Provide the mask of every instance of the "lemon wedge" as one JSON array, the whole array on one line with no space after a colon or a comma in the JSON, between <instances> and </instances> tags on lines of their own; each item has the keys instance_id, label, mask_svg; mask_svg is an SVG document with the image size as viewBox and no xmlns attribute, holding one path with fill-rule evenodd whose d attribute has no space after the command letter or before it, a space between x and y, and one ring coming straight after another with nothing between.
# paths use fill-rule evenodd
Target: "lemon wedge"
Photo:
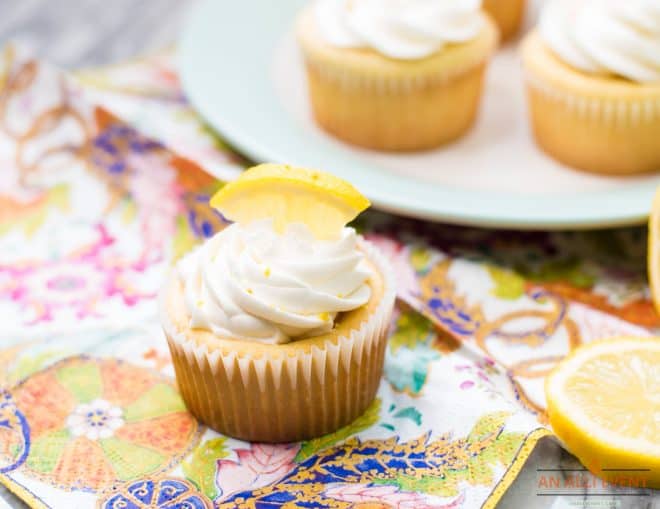
<instances>
[{"instance_id":1,"label":"lemon wedge","mask_svg":"<svg viewBox=\"0 0 660 509\"><path fill-rule=\"evenodd\" d=\"M617 485L660 488L660 338L621 338L590 343L577 349L559 363L546 380L545 387L549 419L554 431L572 453L593 473Z\"/></svg>"},{"instance_id":2,"label":"lemon wedge","mask_svg":"<svg viewBox=\"0 0 660 509\"><path fill-rule=\"evenodd\" d=\"M370 205L369 200L347 182L331 174L315 170L276 164L263 164L251 168L242 173L236 180L224 186L212 197L210 204L230 220L245 224L259 219L272 218L275 230L282 233L288 224L297 222L306 224L314 235L320 239L335 239L340 233L342 228Z\"/></svg>"},{"instance_id":3,"label":"lemon wedge","mask_svg":"<svg viewBox=\"0 0 660 509\"><path fill-rule=\"evenodd\" d=\"M652 298L656 309L660 314L660 186L656 192L653 202L648 227L648 252L647 256L648 270L648 277Z\"/></svg>"}]
</instances>

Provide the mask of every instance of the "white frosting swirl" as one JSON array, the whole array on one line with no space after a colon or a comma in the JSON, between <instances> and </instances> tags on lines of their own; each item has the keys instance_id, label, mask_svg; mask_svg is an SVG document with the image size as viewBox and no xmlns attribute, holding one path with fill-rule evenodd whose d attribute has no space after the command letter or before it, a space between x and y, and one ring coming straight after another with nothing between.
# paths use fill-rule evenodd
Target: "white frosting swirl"
<instances>
[{"instance_id":1,"label":"white frosting swirl","mask_svg":"<svg viewBox=\"0 0 660 509\"><path fill-rule=\"evenodd\" d=\"M660 82L660 0L552 0L542 12L540 23L541 36L548 46L567 64L583 72L600 75L614 75L642 83L651 83Z\"/></svg>"},{"instance_id":2,"label":"white frosting swirl","mask_svg":"<svg viewBox=\"0 0 660 509\"><path fill-rule=\"evenodd\" d=\"M271 220L253 222L246 226L236 223L217 234L202 246L185 257L178 264L179 275L184 285L185 302L191 318L190 327L206 329L224 338L259 341L267 343L286 343L293 339L323 334L331 330L337 313L355 309L367 303L372 292L367 282L371 274L361 251L357 249L357 235L353 228L344 228L339 240L323 241L314 238L306 225L292 223L283 234L275 233Z\"/></svg>"},{"instance_id":3,"label":"white frosting swirl","mask_svg":"<svg viewBox=\"0 0 660 509\"><path fill-rule=\"evenodd\" d=\"M448 43L462 43L474 39L481 31L484 21L481 15L481 0L317 0L315 5L317 25L323 38L331 45L347 48L372 48L385 56L397 59L421 59L436 52Z\"/></svg>"}]
</instances>

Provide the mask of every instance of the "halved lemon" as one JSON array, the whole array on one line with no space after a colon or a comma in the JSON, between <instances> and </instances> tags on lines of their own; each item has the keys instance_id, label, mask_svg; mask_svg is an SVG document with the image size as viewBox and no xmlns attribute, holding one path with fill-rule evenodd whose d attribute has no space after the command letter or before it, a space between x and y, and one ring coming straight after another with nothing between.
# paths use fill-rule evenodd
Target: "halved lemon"
<instances>
[{"instance_id":1,"label":"halved lemon","mask_svg":"<svg viewBox=\"0 0 660 509\"><path fill-rule=\"evenodd\" d=\"M333 175L321 171L276 164L262 164L249 169L242 173L239 178L223 187L212 197L210 204L230 220L246 224L259 219L272 218L276 230L282 232L288 224L298 222L306 224L317 238L328 239L337 237L344 226L370 205L369 200L347 182Z\"/></svg>"},{"instance_id":2,"label":"halved lemon","mask_svg":"<svg viewBox=\"0 0 660 509\"><path fill-rule=\"evenodd\" d=\"M647 258L649 283L653 300L656 309L660 314L660 187L658 187L653 202L648 225L648 251Z\"/></svg>"},{"instance_id":3,"label":"halved lemon","mask_svg":"<svg viewBox=\"0 0 660 509\"><path fill-rule=\"evenodd\" d=\"M590 343L575 350L556 367L546 380L545 390L550 423L554 431L572 453L593 473L618 485L660 488L660 338L620 338Z\"/></svg>"}]
</instances>

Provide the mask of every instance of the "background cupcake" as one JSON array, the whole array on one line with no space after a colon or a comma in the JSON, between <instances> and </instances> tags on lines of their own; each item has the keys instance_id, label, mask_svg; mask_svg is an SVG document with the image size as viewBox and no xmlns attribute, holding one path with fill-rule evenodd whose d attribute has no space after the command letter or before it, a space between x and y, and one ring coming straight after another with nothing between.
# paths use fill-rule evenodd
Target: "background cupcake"
<instances>
[{"instance_id":1,"label":"background cupcake","mask_svg":"<svg viewBox=\"0 0 660 509\"><path fill-rule=\"evenodd\" d=\"M538 144L549 154L565 164L593 172L625 174L660 170L660 2L649 0L552 0L543 11L539 27L526 38L521 50L526 74L532 128Z\"/></svg>"},{"instance_id":2,"label":"background cupcake","mask_svg":"<svg viewBox=\"0 0 660 509\"><path fill-rule=\"evenodd\" d=\"M180 261L161 294L161 315L182 396L192 414L219 432L249 441L270 442L297 441L329 433L357 418L374 399L381 378L390 317L394 303L395 289L388 265L377 249L344 225L368 205L368 201L347 183L322 172L263 164L248 171L221 190L211 202L235 222Z\"/></svg>"},{"instance_id":3,"label":"background cupcake","mask_svg":"<svg viewBox=\"0 0 660 509\"><path fill-rule=\"evenodd\" d=\"M481 95L484 70L490 56L496 47L498 36L496 25L481 9L481 0L458 0L451 2L420 0L405 2L390 0L317 0L301 13L297 23L297 35L305 58L312 109L317 122L327 131L348 142L365 147L386 150L415 150L431 148L458 138L473 124Z\"/></svg>"},{"instance_id":4,"label":"background cupcake","mask_svg":"<svg viewBox=\"0 0 660 509\"><path fill-rule=\"evenodd\" d=\"M526 0L483 0L483 8L490 14L497 24L499 28L502 42L508 40L517 34L521 26L525 10Z\"/></svg>"}]
</instances>

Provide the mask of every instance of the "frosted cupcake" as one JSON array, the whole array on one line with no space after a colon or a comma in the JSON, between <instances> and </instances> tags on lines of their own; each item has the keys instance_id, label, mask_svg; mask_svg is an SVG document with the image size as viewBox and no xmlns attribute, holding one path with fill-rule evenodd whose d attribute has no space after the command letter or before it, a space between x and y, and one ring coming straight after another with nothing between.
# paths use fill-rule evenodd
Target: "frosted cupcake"
<instances>
[{"instance_id":1,"label":"frosted cupcake","mask_svg":"<svg viewBox=\"0 0 660 509\"><path fill-rule=\"evenodd\" d=\"M433 148L456 139L465 133L474 122L482 93L483 76L489 59L497 45L498 33L495 24L481 9L481 0L455 0L450 2L434 0L317 0L309 5L300 15L297 22L297 34L306 65L311 104L316 121L326 130L344 141L368 148L397 151L407 151Z\"/></svg>"},{"instance_id":2,"label":"frosted cupcake","mask_svg":"<svg viewBox=\"0 0 660 509\"><path fill-rule=\"evenodd\" d=\"M505 41L516 35L520 28L524 13L526 0L483 0L483 8L490 14L497 24L500 31L501 39Z\"/></svg>"},{"instance_id":3,"label":"frosted cupcake","mask_svg":"<svg viewBox=\"0 0 660 509\"><path fill-rule=\"evenodd\" d=\"M265 442L286 442L306 439L334 431L358 417L374 399L381 376L389 322L395 295L391 272L380 252L345 224L369 204L352 186L330 175L320 172L275 165L261 165L245 172L238 180L224 187L211 202L235 222L181 260L162 291L161 315L182 396L192 413L219 432L245 440Z\"/></svg>"},{"instance_id":4,"label":"frosted cupcake","mask_svg":"<svg viewBox=\"0 0 660 509\"><path fill-rule=\"evenodd\" d=\"M522 53L528 87L529 107L534 134L540 147L550 155L567 165L594 172L613 174L628 174L660 170L660 2L653 0L553 0L542 12L539 28L527 37L522 48Z\"/></svg>"}]
</instances>

